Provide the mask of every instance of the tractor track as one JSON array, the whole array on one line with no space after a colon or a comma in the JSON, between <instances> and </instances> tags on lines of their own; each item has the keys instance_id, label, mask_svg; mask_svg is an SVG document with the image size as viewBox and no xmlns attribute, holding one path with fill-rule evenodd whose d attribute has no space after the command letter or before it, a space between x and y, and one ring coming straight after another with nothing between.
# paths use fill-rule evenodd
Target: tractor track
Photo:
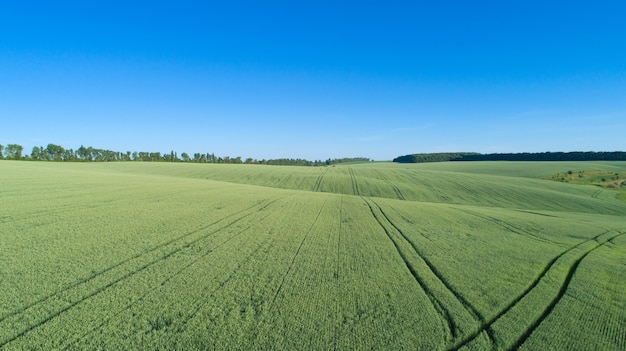
<instances>
[{"instance_id":1,"label":"tractor track","mask_svg":"<svg viewBox=\"0 0 626 351\"><path fill-rule=\"evenodd\" d=\"M153 293L158 286L162 286L179 275L184 271L204 259L212 253L233 239L239 236L253 227L253 225L250 225L208 250L200 256L183 266L174 273L170 275L159 283L154 285L151 290L149 289L139 297L132 301L112 315L108 316L106 319L90 330L79 337L78 339L63 347L66 349L79 342L103 326L109 321L124 312L128 310L143 300L152 293ZM219 284L219 287L207 295L214 293L227 283L234 275L233 271L227 278L227 279ZM249 261L250 257L256 253L263 245L261 242L253 252L244 259L244 263ZM184 325L199 312L201 307L196 308L191 317L182 324ZM256 224L265 220L265 219L271 215L267 214L258 221L255 221ZM204 305L209 301L205 300L201 305ZM238 266L243 265L240 262Z\"/></svg>"},{"instance_id":2,"label":"tractor track","mask_svg":"<svg viewBox=\"0 0 626 351\"><path fill-rule=\"evenodd\" d=\"M442 275L434 266L395 224L389 218L375 201L362 198L368 206L372 215L383 229L394 245L398 253L413 277L429 298L433 306L443 317L451 334L452 338L458 337L458 331L459 327L454 320L450 311L438 297L419 274L410 262L408 258L401 248L398 242L384 223L385 222L397 232L406 244L410 245L417 257L422 260L431 273L457 300L471 316L479 321L484 321L484 317L461 295L456 291L452 287ZM493 340L492 332L489 328L486 332L490 340ZM382 214L377 216L376 210Z\"/></svg>"},{"instance_id":3,"label":"tractor track","mask_svg":"<svg viewBox=\"0 0 626 351\"><path fill-rule=\"evenodd\" d=\"M360 196L360 193L356 179L356 178L352 169L353 168L348 168L351 179L352 185L353 195Z\"/></svg>"},{"instance_id":4,"label":"tractor track","mask_svg":"<svg viewBox=\"0 0 626 351\"><path fill-rule=\"evenodd\" d=\"M320 209L315 219L307 231L300 243L293 257L287 270L283 276L281 281L272 299L270 307L270 311L274 309L276 299L282 290L285 283L287 277L291 271L294 265L294 263L302 248L307 238L312 231L315 227L315 225L319 219L324 208L326 204L327 200L325 200Z\"/></svg>"},{"instance_id":5,"label":"tractor track","mask_svg":"<svg viewBox=\"0 0 626 351\"><path fill-rule=\"evenodd\" d=\"M536 287L543 278L557 261L564 255L580 246L593 241L597 241L602 236L611 232L609 231L605 231L592 238L582 241L577 244L570 247L551 259L543 268L537 276L523 292L515 298L503 309L494 316L480 326L481 327L471 334L467 336L448 349L449 350L457 350L468 344L481 334L486 328L490 328L493 324L513 308ZM625 234L623 233L614 236L610 239L599 245L593 248L581 256L574 264L577 266L580 261L590 252L619 236ZM566 284L570 284L568 280ZM522 345L519 344L516 348ZM570 272L572 268L570 265Z\"/></svg>"},{"instance_id":6,"label":"tractor track","mask_svg":"<svg viewBox=\"0 0 626 351\"><path fill-rule=\"evenodd\" d=\"M326 171L324 171L318 176L314 185L312 191L317 192L319 192L321 187L322 182Z\"/></svg>"},{"instance_id":7,"label":"tractor track","mask_svg":"<svg viewBox=\"0 0 626 351\"><path fill-rule=\"evenodd\" d=\"M466 213L475 217L477 217L489 222L493 223L510 232L517 234L524 237L529 236L539 241L554 244L555 242L551 240L538 236L528 231L523 230L501 220L485 215L481 214L465 209L458 208L459 211Z\"/></svg>"},{"instance_id":8,"label":"tractor track","mask_svg":"<svg viewBox=\"0 0 626 351\"><path fill-rule=\"evenodd\" d=\"M586 257L591 253L611 240L623 235L626 233L620 233L613 236L609 239L596 243L598 244L586 251L569 267L568 272L556 296L551 301L541 314L524 332L508 350L518 350L532 334L541 323L549 316L565 294L574 275L580 264L583 260Z\"/></svg>"},{"instance_id":9,"label":"tractor track","mask_svg":"<svg viewBox=\"0 0 626 351\"><path fill-rule=\"evenodd\" d=\"M11 317L18 316L30 309L45 303L50 300L83 284L85 284L106 273L129 262L174 243L217 224L223 221L256 208L258 211L252 211L230 222L225 225L170 251L160 255L156 258L125 274L110 281L87 294L72 302L66 306L48 315L35 323L28 326L11 337L7 339L0 341L0 348L9 343L23 336L27 333L39 327L81 303L118 283L131 277L183 250L193 244L205 239L266 208L281 198L276 198L259 207L258 203L236 213L220 219L208 225L192 231L166 242L155 246L148 250L108 267L85 279L80 280L63 289L59 290L36 301L22 308L4 316L0 319L0 323Z\"/></svg>"}]
</instances>

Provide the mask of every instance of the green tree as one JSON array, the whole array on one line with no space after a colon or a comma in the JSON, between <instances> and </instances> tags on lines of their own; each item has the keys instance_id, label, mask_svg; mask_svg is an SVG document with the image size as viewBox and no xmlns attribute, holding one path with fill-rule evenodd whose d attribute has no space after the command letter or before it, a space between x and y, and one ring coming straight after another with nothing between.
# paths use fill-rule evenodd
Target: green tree
<instances>
[{"instance_id":1,"label":"green tree","mask_svg":"<svg viewBox=\"0 0 626 351\"><path fill-rule=\"evenodd\" d=\"M191 159L189 155L185 152L184 151L181 155L183 161L185 162L189 162Z\"/></svg>"},{"instance_id":2,"label":"green tree","mask_svg":"<svg viewBox=\"0 0 626 351\"><path fill-rule=\"evenodd\" d=\"M3 153L4 146L0 144L0 159L3 159L4 158Z\"/></svg>"},{"instance_id":3,"label":"green tree","mask_svg":"<svg viewBox=\"0 0 626 351\"><path fill-rule=\"evenodd\" d=\"M53 160L55 161L62 160L64 152L65 152L64 148L62 146L54 144L48 144L46 149L47 149L49 157Z\"/></svg>"},{"instance_id":4,"label":"green tree","mask_svg":"<svg viewBox=\"0 0 626 351\"><path fill-rule=\"evenodd\" d=\"M161 153L159 152L152 152L154 153L149 153L150 162L151 161L160 161L162 160Z\"/></svg>"},{"instance_id":5,"label":"green tree","mask_svg":"<svg viewBox=\"0 0 626 351\"><path fill-rule=\"evenodd\" d=\"M34 146L31 152L31 159L34 160L41 160L41 147Z\"/></svg>"},{"instance_id":6,"label":"green tree","mask_svg":"<svg viewBox=\"0 0 626 351\"><path fill-rule=\"evenodd\" d=\"M49 157L47 149L40 147L40 159L43 160L49 160Z\"/></svg>"},{"instance_id":7,"label":"green tree","mask_svg":"<svg viewBox=\"0 0 626 351\"><path fill-rule=\"evenodd\" d=\"M8 144L4 150L4 154L7 159L12 159L17 160L22 158L22 154L23 148L21 145L17 144Z\"/></svg>"},{"instance_id":8,"label":"green tree","mask_svg":"<svg viewBox=\"0 0 626 351\"><path fill-rule=\"evenodd\" d=\"M76 159L74 150L72 149L66 149L63 154L62 159L65 161L73 161Z\"/></svg>"},{"instance_id":9,"label":"green tree","mask_svg":"<svg viewBox=\"0 0 626 351\"><path fill-rule=\"evenodd\" d=\"M86 148L82 145L76 150L76 154L79 159L83 160L83 161L87 159L87 148Z\"/></svg>"}]
</instances>

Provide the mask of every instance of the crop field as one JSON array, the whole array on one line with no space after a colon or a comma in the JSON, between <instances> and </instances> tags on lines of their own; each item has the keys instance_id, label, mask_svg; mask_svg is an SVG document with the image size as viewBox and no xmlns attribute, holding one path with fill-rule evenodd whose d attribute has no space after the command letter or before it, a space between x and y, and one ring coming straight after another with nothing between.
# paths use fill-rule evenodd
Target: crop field
<instances>
[{"instance_id":1,"label":"crop field","mask_svg":"<svg viewBox=\"0 0 626 351\"><path fill-rule=\"evenodd\" d=\"M421 164L364 163L331 167L302 167L124 162L116 163L69 163L13 161L0 161L0 350L203 350L227 349L232 350L626 350L626 204L616 189L548 180L554 174L603 170L611 174L626 175L626 162L488 162Z\"/></svg>"}]
</instances>

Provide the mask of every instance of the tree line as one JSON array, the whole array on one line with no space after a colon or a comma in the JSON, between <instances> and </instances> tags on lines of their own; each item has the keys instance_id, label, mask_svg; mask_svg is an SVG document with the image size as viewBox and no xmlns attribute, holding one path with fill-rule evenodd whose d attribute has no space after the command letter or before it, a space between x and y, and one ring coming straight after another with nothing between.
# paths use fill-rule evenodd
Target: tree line
<instances>
[{"instance_id":1,"label":"tree line","mask_svg":"<svg viewBox=\"0 0 626 351\"><path fill-rule=\"evenodd\" d=\"M439 162L445 162L449 161L462 159L464 157L472 155L480 155L477 153L470 153L454 152L452 153L428 153L412 154L408 155L400 156L394 159L393 158L393 162L402 163L416 163Z\"/></svg>"},{"instance_id":2,"label":"tree line","mask_svg":"<svg viewBox=\"0 0 626 351\"><path fill-rule=\"evenodd\" d=\"M457 161L626 161L626 152L618 151L613 152L553 152L531 153L494 153L490 154L470 153L442 153L420 154L413 154L401 156L394 159L393 162L404 163L438 162Z\"/></svg>"},{"instance_id":3,"label":"tree line","mask_svg":"<svg viewBox=\"0 0 626 351\"><path fill-rule=\"evenodd\" d=\"M259 160L252 158L241 159L243 157L217 156L213 153L194 153L193 155L183 152L179 155L173 149L170 153L128 151L124 152L81 146L75 150L66 148L55 144L48 144L45 148L41 146L34 146L30 154L25 154L22 146L18 144L7 144L6 146L0 145L0 159L39 161L91 162L111 162L130 161L153 162L179 162L233 164L255 164L278 165L311 166L326 166L340 163L355 162L370 162L369 158L360 157L350 158L340 158L310 161L305 159L282 158L278 159Z\"/></svg>"}]
</instances>

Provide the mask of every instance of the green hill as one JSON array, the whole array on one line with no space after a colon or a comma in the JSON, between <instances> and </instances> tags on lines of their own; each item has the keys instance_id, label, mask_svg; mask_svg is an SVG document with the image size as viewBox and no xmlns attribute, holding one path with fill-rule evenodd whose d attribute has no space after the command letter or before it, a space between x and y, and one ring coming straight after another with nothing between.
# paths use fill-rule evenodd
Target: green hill
<instances>
[{"instance_id":1,"label":"green hill","mask_svg":"<svg viewBox=\"0 0 626 351\"><path fill-rule=\"evenodd\" d=\"M626 204L613 189L543 179L559 173L602 169L613 172L626 172L626 162L490 162L419 164L371 163L316 167L155 163L69 163L0 161L0 349L5 350L42 349L379 349L477 350L492 349L626 349L626 280Z\"/></svg>"}]
</instances>

